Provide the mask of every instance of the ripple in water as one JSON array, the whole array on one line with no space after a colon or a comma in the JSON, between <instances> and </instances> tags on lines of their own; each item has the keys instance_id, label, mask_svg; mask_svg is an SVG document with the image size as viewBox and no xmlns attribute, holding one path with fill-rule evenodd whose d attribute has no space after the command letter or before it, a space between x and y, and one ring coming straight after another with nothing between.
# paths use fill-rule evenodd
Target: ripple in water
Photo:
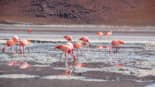
<instances>
[{"instance_id":1,"label":"ripple in water","mask_svg":"<svg viewBox=\"0 0 155 87\"><path fill-rule=\"evenodd\" d=\"M0 75L0 78L5 78L16 79L20 79L33 78L40 77L36 75L32 75L22 74L3 74L5 75Z\"/></svg>"},{"instance_id":2,"label":"ripple in water","mask_svg":"<svg viewBox=\"0 0 155 87\"><path fill-rule=\"evenodd\" d=\"M103 82L108 80L99 79L95 79L89 78L78 76L72 76L58 75L52 75L50 76L45 76L41 78L44 79L50 79L48 80L52 79L51 80L57 79L62 80L75 80L88 81L93 82L91 81L98 82Z\"/></svg>"}]
</instances>

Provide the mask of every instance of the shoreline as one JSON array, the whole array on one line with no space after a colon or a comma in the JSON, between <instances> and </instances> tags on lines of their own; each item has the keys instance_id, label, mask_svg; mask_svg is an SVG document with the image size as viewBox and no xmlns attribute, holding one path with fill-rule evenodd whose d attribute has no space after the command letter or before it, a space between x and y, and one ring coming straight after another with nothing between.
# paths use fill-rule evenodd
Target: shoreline
<instances>
[{"instance_id":1,"label":"shoreline","mask_svg":"<svg viewBox=\"0 0 155 87\"><path fill-rule=\"evenodd\" d=\"M34 30L39 30L50 31L48 30L53 31L63 31L61 32L66 31L79 31L77 32L82 31L82 32L85 31L93 32L100 31L106 31L121 32L148 32L150 33L155 32L155 26L121 26L105 25L39 25L23 24L0 24L0 30L27 30L28 28L32 28ZM56 30L55 29L55 28L60 28Z\"/></svg>"}]
</instances>

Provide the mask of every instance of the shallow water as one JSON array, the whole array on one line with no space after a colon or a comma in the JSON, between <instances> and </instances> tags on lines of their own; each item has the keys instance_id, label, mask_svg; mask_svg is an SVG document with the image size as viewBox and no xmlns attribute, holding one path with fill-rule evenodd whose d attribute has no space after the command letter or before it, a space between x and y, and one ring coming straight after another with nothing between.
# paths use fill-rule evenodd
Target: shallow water
<instances>
[{"instance_id":1,"label":"shallow water","mask_svg":"<svg viewBox=\"0 0 155 87\"><path fill-rule=\"evenodd\" d=\"M151 84L147 86L145 87L155 87L155 84Z\"/></svg>"},{"instance_id":2,"label":"shallow water","mask_svg":"<svg viewBox=\"0 0 155 87\"><path fill-rule=\"evenodd\" d=\"M138 76L155 75L153 73L155 69L155 50L151 50L145 49L145 44L132 44L127 43L119 48L118 53L117 51L116 53L114 48L110 53L108 49L98 49L95 47L104 43L92 43L92 46L88 48L89 47L81 48L79 52L75 50L75 53L78 57L79 62L82 63L95 63L102 62L106 64L114 65L117 64L124 64L127 69L127 71L120 72L119 69L120 68L112 67L97 67L95 68L97 69L90 68L92 69L86 68L82 69L77 72L97 71L96 70L96 69L100 70L104 71L108 70L107 71L120 73L124 73L129 75L132 72L136 73L134 75ZM0 64L3 64L7 62L12 60L25 61L29 62L34 67L47 67L51 64L55 62L64 61L64 57L63 53L59 50L54 48L56 45L57 44L65 44L63 43L35 43L31 46L26 48L25 55L14 54L10 54L9 52L9 48L5 51L9 53L1 53L0 58ZM27 50L27 48L29 48L31 49L31 53L29 54ZM70 55L69 57L69 61L72 61L72 57ZM2 50L3 45L0 45L0 46ZM107 45L109 44L105 43L103 44Z\"/></svg>"},{"instance_id":3,"label":"shallow water","mask_svg":"<svg viewBox=\"0 0 155 87\"><path fill-rule=\"evenodd\" d=\"M99 45L103 43L92 43L92 47L87 48L83 48L78 52L79 51L75 51L76 55L78 56L79 60L87 62L92 62L105 61L118 60L120 59L119 63L120 62L131 61L139 59L142 60L150 61L155 60L155 50L145 50L145 48L144 44L127 44L121 47L117 53L111 53L107 52L110 50L106 49L97 49L96 46L101 46ZM59 61L63 53L61 51L54 48L56 45L57 44L64 44L62 43L35 43L31 46L26 48L26 52L24 56L16 54L2 54L1 52L0 58L0 62L12 60L22 60L41 63L45 63L46 64L51 63L57 61ZM31 49L31 53L29 54L27 50L29 48ZM7 47L6 52L9 52L10 48L8 48ZM2 49L3 45L0 45L0 49ZM107 44L105 43L105 45L109 45ZM113 51L115 50L114 48ZM123 61L120 60L122 60L123 58ZM14 48L15 50L15 47Z\"/></svg>"}]
</instances>

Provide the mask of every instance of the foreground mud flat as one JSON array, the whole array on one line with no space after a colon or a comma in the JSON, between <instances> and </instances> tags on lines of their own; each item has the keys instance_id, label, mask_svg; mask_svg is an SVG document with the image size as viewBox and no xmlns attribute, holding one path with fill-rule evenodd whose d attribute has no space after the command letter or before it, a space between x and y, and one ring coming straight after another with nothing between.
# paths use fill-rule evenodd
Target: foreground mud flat
<instances>
[{"instance_id":1,"label":"foreground mud flat","mask_svg":"<svg viewBox=\"0 0 155 87\"><path fill-rule=\"evenodd\" d=\"M90 71L84 72L82 73L76 72L71 76L65 76L63 72L64 71L62 66L65 64L58 62L56 63L54 63L48 66L43 65L37 66L33 66L30 68L26 70L22 70L17 67L8 67L7 65L3 64L1 64L0 69L0 79L1 81L0 86L5 87L27 87L32 86L36 87L40 86L49 87L54 86L58 87L62 86L69 87L67 86L78 87L117 87L144 87L150 84L153 84L155 81L154 82L155 77L153 76L138 77L130 75L120 74L116 72L109 72L105 71L97 70L97 68L93 69L92 67L100 66L101 65L105 65L102 63L90 63L91 66L87 66L90 68ZM62 69L60 68L61 66L62 68Z\"/></svg>"}]
</instances>

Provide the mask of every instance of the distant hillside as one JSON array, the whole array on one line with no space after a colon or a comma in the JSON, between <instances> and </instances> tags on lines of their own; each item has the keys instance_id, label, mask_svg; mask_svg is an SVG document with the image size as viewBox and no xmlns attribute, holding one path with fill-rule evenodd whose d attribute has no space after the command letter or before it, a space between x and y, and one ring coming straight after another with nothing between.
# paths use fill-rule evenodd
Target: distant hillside
<instances>
[{"instance_id":1,"label":"distant hillside","mask_svg":"<svg viewBox=\"0 0 155 87\"><path fill-rule=\"evenodd\" d=\"M155 0L0 0L0 22L3 23L24 23L45 24L106 24L111 25L109 24L116 25L155 25Z\"/></svg>"}]
</instances>

